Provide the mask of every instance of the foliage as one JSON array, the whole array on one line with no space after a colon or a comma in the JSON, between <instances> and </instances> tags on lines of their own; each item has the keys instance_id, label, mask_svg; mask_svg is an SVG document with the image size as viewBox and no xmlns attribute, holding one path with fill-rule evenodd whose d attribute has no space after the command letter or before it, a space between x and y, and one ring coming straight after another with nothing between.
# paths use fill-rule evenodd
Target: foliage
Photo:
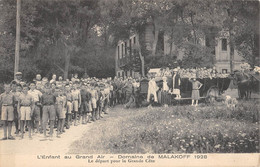
<instances>
[{"instance_id":1,"label":"foliage","mask_svg":"<svg viewBox=\"0 0 260 167\"><path fill-rule=\"evenodd\" d=\"M166 109L159 108L155 108L146 112L145 114L139 115L124 123L125 126L121 128L121 135L113 138L109 141L114 144L109 146L113 153L185 153L248 153L259 152L259 117L253 117L259 114L258 108L259 106L256 101L242 102L240 103L230 116L227 112L231 111L221 104L213 106L202 106L195 110L194 107L188 106L178 106Z\"/></svg>"},{"instance_id":2,"label":"foliage","mask_svg":"<svg viewBox=\"0 0 260 167\"><path fill-rule=\"evenodd\" d=\"M90 76L114 76L114 63L113 58L115 54L115 47L120 39L128 39L129 35L137 32L140 36L138 44L140 45L135 48L138 52L140 58L144 57L148 60L148 64L144 64L146 69L151 67L149 59L158 60L157 66L166 66L170 63L175 62L175 59L167 59L180 56L185 58L181 62L183 66L212 66L212 61L214 56L215 38L220 36L220 30L228 30L230 34L230 43L232 48L236 48L239 52L252 66L257 64L259 55L259 34L258 30L259 14L259 2L255 1L226 1L196 0L192 1L184 0L149 0L145 1L135 0L121 1L123 0L111 0L107 1L99 0L95 1L85 0L73 1L23 0L21 11L21 48L20 52L21 58L20 65L20 69L24 74L25 79L30 80L34 77L36 73L40 73L44 76L50 77L52 73L67 76L73 73L77 72L81 75L88 72ZM16 0L0 0L0 67L0 80L5 81L11 81L13 76L16 21ZM159 61L156 57L163 54L159 48L163 46L160 40L160 33L169 36L168 42L175 45L176 49L171 46L169 57L162 58ZM151 49L147 49L144 37L144 29L147 24L152 25L153 29L152 34L153 36L149 44ZM147 58L152 55L156 58Z\"/></svg>"},{"instance_id":3,"label":"foliage","mask_svg":"<svg viewBox=\"0 0 260 167\"><path fill-rule=\"evenodd\" d=\"M77 72L82 76L86 71L91 76L103 77L114 75L114 64L113 60L114 50L110 47L104 47L103 36L98 36L95 27L99 21L100 13L100 8L97 1L56 1L38 1L22 0L21 19L21 32L20 71L23 71L25 80L32 80L37 73L41 73L44 76L50 77L54 72L58 75L65 75ZM13 75L14 53L15 34L16 0L9 1L3 0L1 3L1 18L1 28L0 39L1 47L0 51L1 59L1 80L9 81L12 80ZM105 45L111 45L108 41ZM95 70L96 67L100 68Z\"/></svg>"}]
</instances>

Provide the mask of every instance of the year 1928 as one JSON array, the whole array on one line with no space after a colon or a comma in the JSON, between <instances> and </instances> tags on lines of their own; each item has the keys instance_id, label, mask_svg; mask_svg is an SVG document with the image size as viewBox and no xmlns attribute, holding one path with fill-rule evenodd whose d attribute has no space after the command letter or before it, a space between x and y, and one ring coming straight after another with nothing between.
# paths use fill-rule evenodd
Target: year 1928
<instances>
[{"instance_id":1,"label":"year 1928","mask_svg":"<svg viewBox=\"0 0 260 167\"><path fill-rule=\"evenodd\" d=\"M194 155L195 159L207 159L207 155Z\"/></svg>"}]
</instances>

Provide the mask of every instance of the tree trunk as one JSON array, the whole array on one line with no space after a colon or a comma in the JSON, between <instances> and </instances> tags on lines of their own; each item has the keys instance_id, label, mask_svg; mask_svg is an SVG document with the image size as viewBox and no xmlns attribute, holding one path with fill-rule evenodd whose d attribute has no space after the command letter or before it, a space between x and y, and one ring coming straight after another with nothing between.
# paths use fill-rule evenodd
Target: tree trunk
<instances>
[{"instance_id":1,"label":"tree trunk","mask_svg":"<svg viewBox=\"0 0 260 167\"><path fill-rule=\"evenodd\" d=\"M173 47L172 48L173 42L172 43L173 40L173 30L174 32L173 27L171 33L170 46L170 56L172 56L172 49ZM167 42L168 44L168 41Z\"/></svg>"},{"instance_id":2,"label":"tree trunk","mask_svg":"<svg viewBox=\"0 0 260 167\"><path fill-rule=\"evenodd\" d=\"M260 62L258 61L256 61L256 59L259 54L259 36L256 34L253 35L253 39L252 44L253 42L252 55L253 60L252 63L252 67L256 66L255 65L259 66Z\"/></svg>"},{"instance_id":3,"label":"tree trunk","mask_svg":"<svg viewBox=\"0 0 260 167\"><path fill-rule=\"evenodd\" d=\"M142 56L142 54L140 50L139 49L139 54L141 62L141 73L143 78L145 76L145 72L144 67L145 66L144 62L145 64L144 60L144 56Z\"/></svg>"},{"instance_id":4,"label":"tree trunk","mask_svg":"<svg viewBox=\"0 0 260 167\"><path fill-rule=\"evenodd\" d=\"M193 14L192 13L190 14L192 26L193 31L194 35L193 33L194 37L194 44L197 44L197 37L195 28L193 18Z\"/></svg>"},{"instance_id":5,"label":"tree trunk","mask_svg":"<svg viewBox=\"0 0 260 167\"><path fill-rule=\"evenodd\" d=\"M230 48L230 72L233 73L234 69L233 63L234 59L234 43L233 42L231 30L229 30L229 36L230 42L229 40Z\"/></svg>"},{"instance_id":6,"label":"tree trunk","mask_svg":"<svg viewBox=\"0 0 260 167\"><path fill-rule=\"evenodd\" d=\"M152 51L152 56L155 56L156 52L156 50L158 39L159 31L156 27L155 25L154 34L153 46Z\"/></svg>"},{"instance_id":7,"label":"tree trunk","mask_svg":"<svg viewBox=\"0 0 260 167\"><path fill-rule=\"evenodd\" d=\"M68 79L68 75L70 62L70 53L66 48L65 55L65 63L64 74L64 78L65 80Z\"/></svg>"},{"instance_id":8,"label":"tree trunk","mask_svg":"<svg viewBox=\"0 0 260 167\"><path fill-rule=\"evenodd\" d=\"M158 39L159 31L158 26L155 20L154 22L154 38L152 46L152 56L155 56L156 55L156 51Z\"/></svg>"},{"instance_id":9,"label":"tree trunk","mask_svg":"<svg viewBox=\"0 0 260 167\"><path fill-rule=\"evenodd\" d=\"M20 71L19 70L19 58L20 42L20 21L21 5L21 0L17 0L17 9L16 24L16 38L15 53L15 60L14 75L14 79L15 77L16 72Z\"/></svg>"},{"instance_id":10,"label":"tree trunk","mask_svg":"<svg viewBox=\"0 0 260 167\"><path fill-rule=\"evenodd\" d=\"M141 74L143 78L145 76L145 72L144 67L145 66L144 57L141 52L141 47L139 42L139 38L140 37L136 38L136 42L139 56L141 61Z\"/></svg>"}]
</instances>

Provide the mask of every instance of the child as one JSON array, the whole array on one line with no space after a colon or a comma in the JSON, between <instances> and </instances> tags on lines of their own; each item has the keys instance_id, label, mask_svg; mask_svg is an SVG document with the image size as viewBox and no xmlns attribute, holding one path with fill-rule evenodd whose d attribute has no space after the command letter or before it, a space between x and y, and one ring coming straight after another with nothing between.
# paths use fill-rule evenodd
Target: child
<instances>
[{"instance_id":1,"label":"child","mask_svg":"<svg viewBox=\"0 0 260 167\"><path fill-rule=\"evenodd\" d=\"M86 95L87 99L86 97L86 102L87 108L86 106L87 111L86 116L86 122L87 124L90 120L91 114L93 110L92 109L92 104L91 97L90 88L88 84L86 87Z\"/></svg>"},{"instance_id":2,"label":"child","mask_svg":"<svg viewBox=\"0 0 260 167\"><path fill-rule=\"evenodd\" d=\"M4 121L4 128L3 126L4 132L4 138L1 139L4 140L8 140L6 139L15 140L15 138L11 135L12 127L12 123L14 119L14 107L13 107L15 102L15 98L13 93L11 93L11 86L9 84L5 84L4 87L5 92L0 95L0 103L2 107L1 120ZM8 139L7 136L7 129L8 131Z\"/></svg>"},{"instance_id":3,"label":"child","mask_svg":"<svg viewBox=\"0 0 260 167\"><path fill-rule=\"evenodd\" d=\"M65 86L66 102L66 115L67 113L66 118L66 128L69 129L71 124L72 118L71 119L72 115L71 116L72 112L72 97L70 87L71 86L67 85Z\"/></svg>"},{"instance_id":4,"label":"child","mask_svg":"<svg viewBox=\"0 0 260 167\"><path fill-rule=\"evenodd\" d=\"M49 84L46 84L45 87L45 91L43 95L42 96L41 103L43 107L43 116L42 114L43 124L44 140L47 138L46 132L46 128L48 120L50 121L50 136L52 139L53 135L54 123L56 115L55 107L54 105L56 101L56 99L52 92L52 90Z\"/></svg>"},{"instance_id":5,"label":"child","mask_svg":"<svg viewBox=\"0 0 260 167\"><path fill-rule=\"evenodd\" d=\"M76 81L75 84L73 84L71 92L73 102L72 100L72 103L74 115L74 126L75 126L79 125L77 124L77 120L79 109L80 104L81 106L81 99L80 90L78 88L78 84Z\"/></svg>"},{"instance_id":6,"label":"child","mask_svg":"<svg viewBox=\"0 0 260 167\"><path fill-rule=\"evenodd\" d=\"M65 97L61 89L60 88L57 92L56 102L57 110L56 109L58 118L57 133L57 137L60 138L60 136L59 136L64 130L64 125L65 115L66 113L64 112L66 104L66 95Z\"/></svg>"},{"instance_id":7,"label":"child","mask_svg":"<svg viewBox=\"0 0 260 167\"><path fill-rule=\"evenodd\" d=\"M92 85L90 92L91 96L91 100L92 114L92 121L93 121L97 120L94 118L96 118L97 108L97 101L98 95L96 89L95 90L93 86Z\"/></svg>"},{"instance_id":8,"label":"child","mask_svg":"<svg viewBox=\"0 0 260 167\"><path fill-rule=\"evenodd\" d=\"M81 97L81 107L80 105L81 116L79 117L82 117L82 124L86 124L87 122L87 113L89 101L90 100L89 97L89 93L87 91L86 85L82 85L82 87L80 91Z\"/></svg>"},{"instance_id":9,"label":"child","mask_svg":"<svg viewBox=\"0 0 260 167\"><path fill-rule=\"evenodd\" d=\"M195 106L199 105L198 104L198 101L200 97L199 90L202 86L203 84L196 80L196 78L191 79L193 80L189 80L192 84L192 94L191 99L192 97L192 104L190 105L194 106L194 100L195 102Z\"/></svg>"},{"instance_id":10,"label":"child","mask_svg":"<svg viewBox=\"0 0 260 167\"><path fill-rule=\"evenodd\" d=\"M22 89L21 85L16 83L12 83L12 93L14 94L15 98L14 114L14 119L16 131L16 132L14 133L18 135L19 133L20 128L19 130L20 121L18 115L18 108L17 110L18 105L19 97L21 94Z\"/></svg>"},{"instance_id":11,"label":"child","mask_svg":"<svg viewBox=\"0 0 260 167\"><path fill-rule=\"evenodd\" d=\"M33 113L32 125L35 125L33 124L35 123L36 127L36 133L40 132L39 131L39 124L41 117L41 110L40 112L41 108L40 99L42 95L42 93L38 90L36 89L36 85L33 81L30 85L30 90L27 92L33 97L34 105L35 103L34 108L33 112L32 110ZM36 122L34 122L33 122L34 121Z\"/></svg>"},{"instance_id":12,"label":"child","mask_svg":"<svg viewBox=\"0 0 260 167\"><path fill-rule=\"evenodd\" d=\"M23 93L20 95L18 103L19 116L21 121L20 125L21 131L21 138L22 140L24 136L24 132L23 134L25 123L26 123L29 129L29 138L32 139L31 132L32 124L31 119L33 114L34 108L34 101L32 95L28 93L29 89L30 88L26 85L24 85L23 88Z\"/></svg>"}]
</instances>

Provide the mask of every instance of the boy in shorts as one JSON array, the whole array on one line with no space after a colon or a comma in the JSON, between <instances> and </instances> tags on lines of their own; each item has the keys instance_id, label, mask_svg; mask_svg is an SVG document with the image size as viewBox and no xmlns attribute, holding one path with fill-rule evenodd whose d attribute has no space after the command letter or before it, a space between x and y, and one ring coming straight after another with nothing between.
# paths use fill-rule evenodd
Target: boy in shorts
<instances>
[{"instance_id":1,"label":"boy in shorts","mask_svg":"<svg viewBox=\"0 0 260 167\"><path fill-rule=\"evenodd\" d=\"M78 83L76 82L77 83L73 84L71 92L72 97L72 101L74 116L74 126L75 126L79 125L77 123L77 119L79 110L79 106L81 106L81 99L80 90L78 88Z\"/></svg>"},{"instance_id":2,"label":"boy in shorts","mask_svg":"<svg viewBox=\"0 0 260 167\"><path fill-rule=\"evenodd\" d=\"M81 109L80 111L82 112L82 124L86 124L88 121L88 115L87 115L90 109L89 110L90 105L89 107L90 102L89 104L90 100L90 94L87 89L87 86L86 85L82 85L81 94L81 106L80 110Z\"/></svg>"},{"instance_id":3,"label":"boy in shorts","mask_svg":"<svg viewBox=\"0 0 260 167\"><path fill-rule=\"evenodd\" d=\"M64 124L66 112L66 97L60 88L57 92L56 102L57 110L56 108L58 119L57 131L57 135L58 139L60 136L59 136L62 132L66 132L64 130Z\"/></svg>"},{"instance_id":4,"label":"boy in shorts","mask_svg":"<svg viewBox=\"0 0 260 167\"><path fill-rule=\"evenodd\" d=\"M49 119L50 123L50 136L52 139L53 135L54 123L56 115L55 106L54 106L56 101L56 97L53 95L51 87L49 84L46 84L45 87L45 92L42 96L41 101L41 103L43 107L43 113L42 117L43 123L43 127L44 139L48 138L47 137L46 132L46 127Z\"/></svg>"},{"instance_id":5,"label":"boy in shorts","mask_svg":"<svg viewBox=\"0 0 260 167\"><path fill-rule=\"evenodd\" d=\"M21 85L16 83L12 83L12 93L14 94L15 98L14 113L14 121L16 130L15 134L19 135L17 134L19 134L19 129L20 131L19 127L20 121L18 115L18 111L17 107L18 105L19 97L21 94L22 89Z\"/></svg>"},{"instance_id":6,"label":"boy in shorts","mask_svg":"<svg viewBox=\"0 0 260 167\"><path fill-rule=\"evenodd\" d=\"M86 110L87 108L86 115L86 120L85 118L86 123L89 123L90 121L91 114L93 110L92 109L91 95L90 90L89 84L87 84L86 89L86 106L87 104Z\"/></svg>"},{"instance_id":7,"label":"boy in shorts","mask_svg":"<svg viewBox=\"0 0 260 167\"><path fill-rule=\"evenodd\" d=\"M4 121L4 127L3 125L4 133L4 138L1 139L4 140L8 140L6 139L15 140L15 138L11 135L12 127L12 123L14 119L14 107L13 107L15 102L15 98L13 93L11 93L11 86L9 84L5 84L4 87L5 92L0 95L0 103L2 110L1 116L1 120ZM7 136L7 130L8 132L8 139Z\"/></svg>"},{"instance_id":8,"label":"boy in shorts","mask_svg":"<svg viewBox=\"0 0 260 167\"><path fill-rule=\"evenodd\" d=\"M19 117L21 121L20 124L21 132L21 138L22 140L24 136L24 132L23 134L25 123L26 123L28 127L29 131L29 138L32 139L31 132L32 125L31 118L33 114L34 108L34 103L32 95L28 93L29 89L30 88L26 85L24 85L23 88L23 93L20 95L18 103Z\"/></svg>"},{"instance_id":9,"label":"boy in shorts","mask_svg":"<svg viewBox=\"0 0 260 167\"><path fill-rule=\"evenodd\" d=\"M72 117L71 113L72 115L72 96L71 92L70 87L71 86L67 85L65 87L66 103L66 128L69 129L71 124L72 118L70 117Z\"/></svg>"},{"instance_id":10,"label":"boy in shorts","mask_svg":"<svg viewBox=\"0 0 260 167\"><path fill-rule=\"evenodd\" d=\"M91 103L92 107L91 105L92 109L92 121L95 121L96 120L97 110L97 101L98 95L96 89L92 86L90 90L91 98Z\"/></svg>"},{"instance_id":11,"label":"boy in shorts","mask_svg":"<svg viewBox=\"0 0 260 167\"><path fill-rule=\"evenodd\" d=\"M36 133L40 132L39 131L39 124L41 116L41 102L40 104L42 93L38 90L36 89L36 85L33 81L31 84L30 82L30 90L27 92L33 97L34 105L35 103L34 108L33 112L32 110L33 114L32 125L36 124Z\"/></svg>"}]
</instances>

